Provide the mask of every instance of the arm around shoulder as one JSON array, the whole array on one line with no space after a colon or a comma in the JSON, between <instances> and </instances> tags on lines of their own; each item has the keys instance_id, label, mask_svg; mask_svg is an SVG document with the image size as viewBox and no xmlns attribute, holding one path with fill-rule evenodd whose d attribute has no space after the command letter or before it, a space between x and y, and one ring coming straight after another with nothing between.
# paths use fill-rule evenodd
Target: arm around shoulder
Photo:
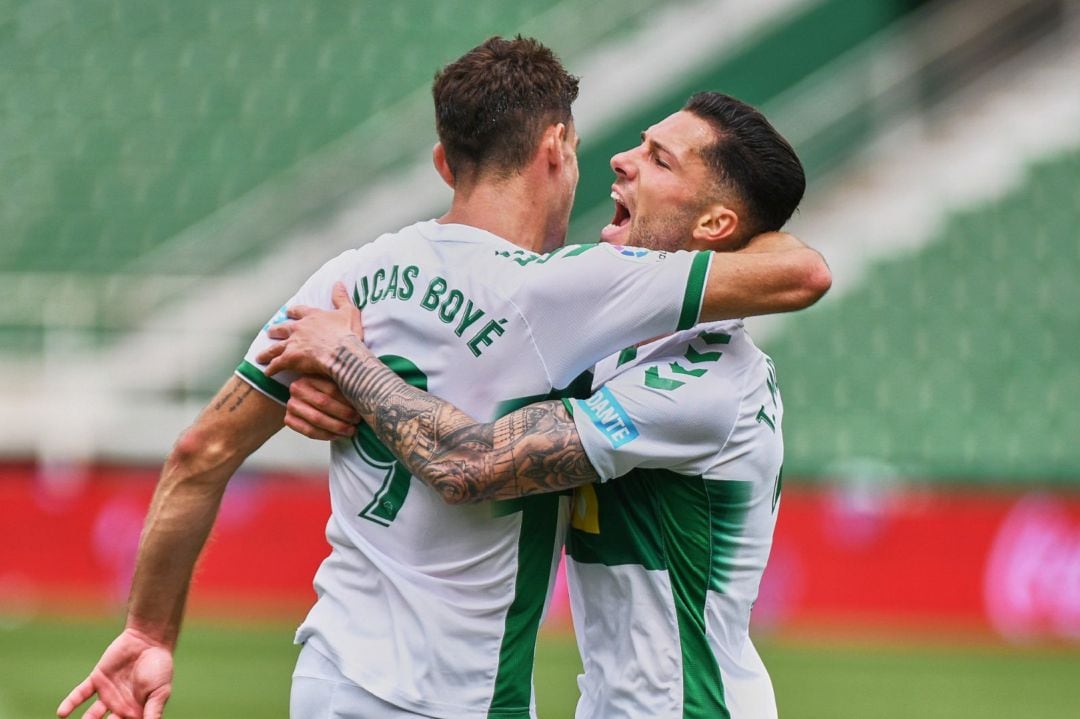
<instances>
[{"instance_id":1,"label":"arm around shoulder","mask_svg":"<svg viewBox=\"0 0 1080 719\"><path fill-rule=\"evenodd\" d=\"M831 272L822 255L790 234L779 232L771 232L756 236L745 248L735 253L716 253L711 264L702 305L701 321L709 321L800 310L813 305L828 291L832 282Z\"/></svg>"},{"instance_id":2,"label":"arm around shoulder","mask_svg":"<svg viewBox=\"0 0 1080 719\"><path fill-rule=\"evenodd\" d=\"M339 347L329 371L341 390L378 437L414 475L438 492L450 504L471 503L555 491L597 480L597 475L584 451L573 420L560 401L543 401L515 411L491 423L478 422L453 405L404 382L379 360L354 336Z\"/></svg>"}]
</instances>

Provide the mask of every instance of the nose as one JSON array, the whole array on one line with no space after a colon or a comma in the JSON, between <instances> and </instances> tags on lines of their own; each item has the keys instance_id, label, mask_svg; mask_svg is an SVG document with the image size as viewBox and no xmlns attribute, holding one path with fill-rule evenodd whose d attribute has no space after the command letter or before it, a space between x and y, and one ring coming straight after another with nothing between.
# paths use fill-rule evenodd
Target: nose
<instances>
[{"instance_id":1,"label":"nose","mask_svg":"<svg viewBox=\"0 0 1080 719\"><path fill-rule=\"evenodd\" d=\"M636 167L633 161L632 152L628 150L617 154L612 157L610 161L610 166L619 178L632 179L636 171Z\"/></svg>"}]
</instances>

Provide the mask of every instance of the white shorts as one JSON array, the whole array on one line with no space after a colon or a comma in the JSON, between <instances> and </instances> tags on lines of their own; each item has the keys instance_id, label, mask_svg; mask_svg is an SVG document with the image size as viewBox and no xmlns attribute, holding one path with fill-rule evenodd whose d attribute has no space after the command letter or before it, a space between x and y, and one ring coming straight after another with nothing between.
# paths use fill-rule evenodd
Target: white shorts
<instances>
[{"instance_id":1,"label":"white shorts","mask_svg":"<svg viewBox=\"0 0 1080 719\"><path fill-rule=\"evenodd\" d=\"M309 644L303 644L293 675L290 697L290 719L432 719L427 715L422 715L398 708L368 692L342 675L332 661L316 650Z\"/></svg>"}]
</instances>

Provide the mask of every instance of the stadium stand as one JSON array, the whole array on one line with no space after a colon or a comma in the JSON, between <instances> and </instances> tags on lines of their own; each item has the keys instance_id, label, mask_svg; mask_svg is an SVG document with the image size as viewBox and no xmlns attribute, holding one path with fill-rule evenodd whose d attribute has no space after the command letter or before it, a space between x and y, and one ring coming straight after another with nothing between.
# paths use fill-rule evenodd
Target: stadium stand
<instances>
[{"instance_id":1,"label":"stadium stand","mask_svg":"<svg viewBox=\"0 0 1080 719\"><path fill-rule=\"evenodd\" d=\"M428 86L433 69L488 34L524 32L547 40L584 79L577 115L584 141L571 241L589 240L610 217L608 157L635 142L639 131L702 87L721 89L760 105L803 155L812 181L808 208L816 197L835 195L840 204L862 201L854 186L870 161L858 153L913 114L932 126L938 100L1058 28L1076 28L1075 4L1061 0L924 3L901 0L782 0L730 6L694 0L659 5L643 0L544 0L508 4L496 0L346 4L193 1L185 4L100 0L77 4L34 0L0 5L0 98L10 122L0 123L0 178L8 190L0 198L0 278L14 300L0 306L0 362L18 390L1 417L0 453L19 456L155 458L230 370L258 323L320 261L381 230L440 209L427 157L432 135ZM887 263L851 288L840 271L830 301L802 319L825 335L818 341L792 328L765 345L778 356L792 419L789 472L832 473L835 464L866 460L905 472L1055 475L1077 463L1072 449L1049 437L1040 450L997 440L1009 420L987 408L984 383L967 387L939 365L918 370L928 378L920 392L959 392L939 422L958 433L922 432L918 449L900 439L906 430L939 426L907 409L869 421L868 390L876 403L905 394L901 366L876 376L861 364L831 390L852 407L849 428L830 433L835 398L818 394L827 364L849 348L900 352L901 334L856 333L861 308L885 290ZM907 251L916 256L977 227L981 212L964 210L923 249L884 248L877 257ZM925 268L926 299L941 302L941 281L976 271L976 266ZM59 420L16 420L65 400L74 387L88 395ZM958 329L989 377L992 365L975 330L993 322ZM1043 299L1069 294L1054 283L1032 289L1019 280L998 291L1007 299L1027 288ZM1041 348L1066 336L1038 320L1027 325ZM321 457L294 445L265 461L319 462ZM827 248L838 269L865 250L840 242ZM930 343L948 319L935 316L914 334ZM716 29L713 44L689 42L691 31L705 23ZM973 299L988 284L977 275L957 283ZM924 214L935 216L968 203L940 200ZM827 346L814 365L798 348ZM1030 182L1065 181L1039 169ZM1047 416L1060 418L1064 404L1057 400ZM902 310L886 293L886 310Z\"/></svg>"},{"instance_id":2,"label":"stadium stand","mask_svg":"<svg viewBox=\"0 0 1080 719\"><path fill-rule=\"evenodd\" d=\"M307 2L303 3L197 0L187 3L97 0L75 3L36 0L0 6L0 100L7 120L0 125L0 181L7 190L0 199L0 268L14 283L19 306L0 319L0 350L35 351L42 347L42 323L85 325L102 332L127 330L142 313L131 309L110 316L62 307L45 318L45 298L58 287L83 307L122 304L124 284L137 275L158 277L162 295L191 286L184 278L221 274L248 258L271 251L296 223L330 212L346 190L369 182L415 153L419 137L430 136L430 116L426 109L397 118L410 131L369 136L341 184L320 183L306 202L283 203L246 231L199 241L192 229L368 122L416 94L426 96L433 70L489 34L509 34L558 7L557 0L505 3L496 0L374 3ZM589 22L567 33L566 45L597 41L632 24L649 3L635 0L612 12L612 2L573 5Z\"/></svg>"},{"instance_id":3,"label":"stadium stand","mask_svg":"<svg viewBox=\"0 0 1080 719\"><path fill-rule=\"evenodd\" d=\"M1080 365L1069 359L1072 343L1080 334L1080 246L1077 240L1076 209L1080 204L1080 151L1079 147L1031 167L1021 187L998 200L951 214L928 246L874 266L856 290L807 313L766 346L782 370L790 473L829 479L868 471L916 478L949 477L961 480L1006 480L1073 481L1080 472L1080 418L1072 405L1080 393Z\"/></svg>"}]
</instances>

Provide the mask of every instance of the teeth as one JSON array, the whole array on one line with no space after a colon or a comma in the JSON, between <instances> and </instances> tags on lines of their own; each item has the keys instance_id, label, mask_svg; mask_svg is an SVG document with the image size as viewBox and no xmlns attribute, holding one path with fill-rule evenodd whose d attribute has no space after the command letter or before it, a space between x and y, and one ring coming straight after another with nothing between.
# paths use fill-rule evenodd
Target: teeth
<instances>
[{"instance_id":1,"label":"teeth","mask_svg":"<svg viewBox=\"0 0 1080 719\"><path fill-rule=\"evenodd\" d=\"M610 195L611 199L617 202L621 201L620 200L619 196L613 191L612 191Z\"/></svg>"}]
</instances>

